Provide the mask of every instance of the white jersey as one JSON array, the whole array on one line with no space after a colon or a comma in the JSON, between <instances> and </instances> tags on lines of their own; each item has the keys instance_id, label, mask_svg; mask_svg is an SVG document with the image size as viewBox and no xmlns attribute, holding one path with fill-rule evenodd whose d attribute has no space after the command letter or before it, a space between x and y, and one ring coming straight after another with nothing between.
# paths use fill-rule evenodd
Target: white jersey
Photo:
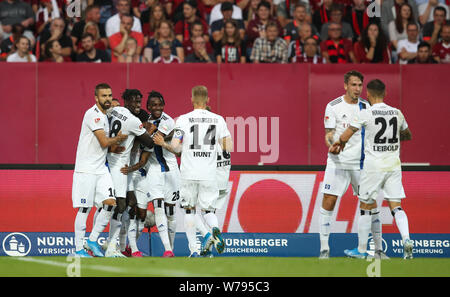
<instances>
[{"instance_id":1,"label":"white jersey","mask_svg":"<svg viewBox=\"0 0 450 297\"><path fill-rule=\"evenodd\" d=\"M112 153L108 153L108 163L110 167L117 166L123 167L125 164L128 165L130 164L130 155L132 147L134 142L135 136L139 136L145 133L146 131L141 121L126 108L119 106L113 108L111 112L110 125L110 137L115 137L120 130L124 134L128 135L127 139L119 145L126 147L122 153L118 154Z\"/></svg>"},{"instance_id":2,"label":"white jersey","mask_svg":"<svg viewBox=\"0 0 450 297\"><path fill-rule=\"evenodd\" d=\"M180 169L182 178L188 180L215 180L217 168L217 144L219 140L230 135L223 117L209 111L202 109L194 109L192 112L182 115L178 118L176 123L174 137L182 139L182 143L181 164Z\"/></svg>"},{"instance_id":3,"label":"white jersey","mask_svg":"<svg viewBox=\"0 0 450 297\"><path fill-rule=\"evenodd\" d=\"M365 126L365 153L364 170L371 171L394 171L401 170L400 153L400 132L408 128L407 123L401 111L384 103L378 103L361 112L351 123L352 126L360 129Z\"/></svg>"},{"instance_id":4,"label":"white jersey","mask_svg":"<svg viewBox=\"0 0 450 297\"><path fill-rule=\"evenodd\" d=\"M220 190L225 189L226 189L228 184L230 171L231 169L231 155L229 152L223 151L223 150L219 143L217 143L217 177L218 185ZM227 133L230 134L230 133L227 128Z\"/></svg>"},{"instance_id":5,"label":"white jersey","mask_svg":"<svg viewBox=\"0 0 450 297\"><path fill-rule=\"evenodd\" d=\"M324 122L325 129L335 129L336 131L334 135L333 141L337 141L342 133L346 130L350 123L361 110L366 108L370 105L368 102L358 97L358 103L354 104L345 103L344 96L341 96L332 101L326 106ZM327 166L340 169L358 170L362 168L364 157L364 150L361 149L364 145L363 140L364 130L359 130L348 142L343 152L337 155L328 153Z\"/></svg>"},{"instance_id":6,"label":"white jersey","mask_svg":"<svg viewBox=\"0 0 450 297\"><path fill-rule=\"evenodd\" d=\"M107 116L100 111L98 107L95 105L86 111L83 118L82 125L77 148L75 166L74 171L95 174L103 174L109 172L105 165L108 148L102 148L97 138L93 132L97 130L104 130L107 136L109 133L109 129Z\"/></svg>"},{"instance_id":7,"label":"white jersey","mask_svg":"<svg viewBox=\"0 0 450 297\"><path fill-rule=\"evenodd\" d=\"M178 170L178 165L176 157L174 154L161 147L162 146L155 145L153 148L153 152L150 156L146 169L148 172L152 171L161 172L165 172L173 170ZM167 114L163 112L161 115L161 117L155 120L149 118L148 122L152 123L158 128L156 129L166 136L172 132L175 127L175 121Z\"/></svg>"}]
</instances>

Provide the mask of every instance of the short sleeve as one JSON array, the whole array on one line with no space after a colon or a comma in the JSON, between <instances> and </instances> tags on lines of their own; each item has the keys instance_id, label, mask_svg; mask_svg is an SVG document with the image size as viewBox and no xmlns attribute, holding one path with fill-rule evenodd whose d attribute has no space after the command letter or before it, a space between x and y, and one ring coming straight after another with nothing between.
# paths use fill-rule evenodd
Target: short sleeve
<instances>
[{"instance_id":1,"label":"short sleeve","mask_svg":"<svg viewBox=\"0 0 450 297\"><path fill-rule=\"evenodd\" d=\"M399 122L400 131L403 131L407 129L408 127L408 125L404 116L403 114L399 109L399 120L400 124Z\"/></svg>"},{"instance_id":2,"label":"short sleeve","mask_svg":"<svg viewBox=\"0 0 450 297\"><path fill-rule=\"evenodd\" d=\"M185 133L185 130L184 119L181 115L177 120L175 124L174 133L173 138L176 138L182 140Z\"/></svg>"},{"instance_id":3,"label":"short sleeve","mask_svg":"<svg viewBox=\"0 0 450 297\"><path fill-rule=\"evenodd\" d=\"M324 124L325 129L335 129L336 127L336 119L335 114L331 106L328 104L325 111Z\"/></svg>"},{"instance_id":4,"label":"short sleeve","mask_svg":"<svg viewBox=\"0 0 450 297\"><path fill-rule=\"evenodd\" d=\"M104 115L102 114L97 113L92 110L91 110L87 112L85 118L85 122L89 129L94 132L94 131L102 129L103 131L105 128L105 121L106 119Z\"/></svg>"},{"instance_id":5,"label":"short sleeve","mask_svg":"<svg viewBox=\"0 0 450 297\"><path fill-rule=\"evenodd\" d=\"M159 131L165 135L169 135L172 131L174 128L174 121L173 119L169 119L169 120L163 122L159 124L158 128L158 132Z\"/></svg>"},{"instance_id":6,"label":"short sleeve","mask_svg":"<svg viewBox=\"0 0 450 297\"><path fill-rule=\"evenodd\" d=\"M363 110L362 110L358 113L355 116L350 122L350 126L354 127L358 129L361 129L362 127L367 125L370 115L368 111L365 109Z\"/></svg>"},{"instance_id":7,"label":"short sleeve","mask_svg":"<svg viewBox=\"0 0 450 297\"><path fill-rule=\"evenodd\" d=\"M137 136L143 135L146 131L146 130L143 126L142 122L137 118L136 117L131 119L129 130L129 133L133 134Z\"/></svg>"}]
</instances>

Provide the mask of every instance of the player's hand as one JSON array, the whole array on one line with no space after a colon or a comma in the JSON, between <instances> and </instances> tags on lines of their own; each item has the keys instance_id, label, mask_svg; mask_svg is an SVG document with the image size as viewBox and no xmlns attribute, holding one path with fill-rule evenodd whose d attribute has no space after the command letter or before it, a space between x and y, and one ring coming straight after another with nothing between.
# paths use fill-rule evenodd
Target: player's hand
<instances>
[{"instance_id":1,"label":"player's hand","mask_svg":"<svg viewBox=\"0 0 450 297\"><path fill-rule=\"evenodd\" d=\"M127 164L125 166L120 169L120 172L125 175L127 175L129 172L129 168Z\"/></svg>"},{"instance_id":2,"label":"player's hand","mask_svg":"<svg viewBox=\"0 0 450 297\"><path fill-rule=\"evenodd\" d=\"M151 135L157 130L157 126L152 123L148 122L144 124L145 127L148 133Z\"/></svg>"},{"instance_id":3,"label":"player's hand","mask_svg":"<svg viewBox=\"0 0 450 297\"><path fill-rule=\"evenodd\" d=\"M112 145L110 148L110 152L118 154L123 153L121 152L125 151L125 147L123 146L116 145Z\"/></svg>"},{"instance_id":4,"label":"player's hand","mask_svg":"<svg viewBox=\"0 0 450 297\"><path fill-rule=\"evenodd\" d=\"M336 142L332 144L329 148L329 152L336 155L340 153L341 150L343 150L343 147L340 146L343 145L339 142Z\"/></svg>"},{"instance_id":5,"label":"player's hand","mask_svg":"<svg viewBox=\"0 0 450 297\"><path fill-rule=\"evenodd\" d=\"M163 146L164 142L165 142L164 139L162 135L158 133L157 133L153 136L153 140L156 145Z\"/></svg>"},{"instance_id":6,"label":"player's hand","mask_svg":"<svg viewBox=\"0 0 450 297\"><path fill-rule=\"evenodd\" d=\"M119 144L123 142L123 141L127 139L128 135L124 134L123 135L121 131L119 131L118 135L116 137L117 144Z\"/></svg>"}]
</instances>

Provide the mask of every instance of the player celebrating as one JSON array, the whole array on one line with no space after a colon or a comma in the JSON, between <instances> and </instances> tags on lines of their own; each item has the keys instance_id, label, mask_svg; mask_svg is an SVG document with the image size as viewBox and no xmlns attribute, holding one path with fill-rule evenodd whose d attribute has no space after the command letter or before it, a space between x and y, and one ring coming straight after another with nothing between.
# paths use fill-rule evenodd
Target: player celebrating
<instances>
[{"instance_id":1,"label":"player celebrating","mask_svg":"<svg viewBox=\"0 0 450 297\"><path fill-rule=\"evenodd\" d=\"M363 132L358 132L349 142L346 151L339 155L328 153L327 165L325 172L322 191L323 195L322 205L320 211L320 259L328 259L330 254L329 241L333 211L338 197L344 195L351 182L354 194L356 195L362 161L364 157L362 149L362 137ZM324 123L326 132L325 137L325 142L328 148L334 143L349 124L350 120L362 109L365 109L368 103L359 97L362 91L363 76L359 71L348 71L344 76L344 84L345 94L333 100L326 106ZM370 222L365 223L360 220L358 226L358 234L360 232L359 228L370 228ZM368 239L368 234L367 232L366 243ZM365 236L360 236L361 239Z\"/></svg>"},{"instance_id":2,"label":"player celebrating","mask_svg":"<svg viewBox=\"0 0 450 297\"><path fill-rule=\"evenodd\" d=\"M193 105L193 111L180 116L176 122L174 135L170 144L162 142L163 147L175 153L182 153L180 170L181 176L181 185L180 192L181 204L185 211L184 223L191 253L190 257L198 257L196 242L196 232L195 213L196 205L200 208L204 219L211 228L211 233L218 252L222 253L225 247L225 243L221 235L217 218L214 212L214 203L217 199L219 194L216 177L217 167L217 142L221 145L222 149L228 152L231 150L231 138L226 127L225 120L221 116L205 110L209 100L207 88L203 86L195 86L192 90L191 101Z\"/></svg>"},{"instance_id":3,"label":"player celebrating","mask_svg":"<svg viewBox=\"0 0 450 297\"><path fill-rule=\"evenodd\" d=\"M176 218L175 214L176 210L175 204L179 198L180 176L177 160L174 154L156 143L155 144L153 151L150 155L147 169L148 173L148 184L151 198L154 207L155 221L161 240L165 249L163 257L174 257L173 251L176 228ZM153 91L149 93L147 104L147 109L150 113L149 122L158 127L155 133L164 138L169 140L172 138L175 122L169 115L164 112L165 101L161 93ZM142 211L146 211L145 207Z\"/></svg>"},{"instance_id":4,"label":"player celebrating","mask_svg":"<svg viewBox=\"0 0 450 297\"><path fill-rule=\"evenodd\" d=\"M109 130L106 112L111 106L112 94L111 87L104 83L95 86L95 96L96 104L86 111L84 115L77 150L73 178L72 197L73 207L78 209L75 221L75 252L78 257L91 257L83 247L83 243L86 227L86 221L90 211L93 206L100 208L103 204L104 211L99 213L96 218L90 238L87 240L87 244L93 247L95 256L104 256L96 241L98 234L103 231L112 216L112 212L116 204L114 193L114 188L110 173L105 165L108 148L114 145L119 144L127 138L127 135L121 134L120 128L112 138L107 136Z\"/></svg>"},{"instance_id":5,"label":"player celebrating","mask_svg":"<svg viewBox=\"0 0 450 297\"><path fill-rule=\"evenodd\" d=\"M124 102L124 106L118 106L113 109L111 113L110 130L110 136L115 135L120 130L129 135L123 145L125 150L121 154L109 153L107 157L116 192L117 206L111 220L110 230L108 240L108 245L105 256L110 257L123 257L125 256L116 249L117 241L122 224L121 217L127 206L126 201L126 197L128 184L127 175L124 175L121 171L122 168L130 163L130 153L135 139L145 146L151 148L153 147L153 141L141 122L137 116L140 112L142 95L138 89L126 89L122 96ZM131 255L137 257L142 257L142 253L139 250Z\"/></svg>"},{"instance_id":6,"label":"player celebrating","mask_svg":"<svg viewBox=\"0 0 450 297\"><path fill-rule=\"evenodd\" d=\"M349 127L342 133L339 139L330 147L330 151L337 153L347 150L346 143L350 143L353 134L365 127L365 155L364 166L361 173L360 183L358 196L361 203L361 209L370 213L373 237L375 245L375 258L387 258L382 251L381 238L382 229L376 202L379 191L382 190L391 210L402 237L404 250L404 259L412 259L413 242L409 237L408 219L405 212L401 207L401 201L405 196L402 180L400 153L400 140L411 140L411 134L406 121L401 111L384 103L385 91L385 84L376 78L367 84L367 97L371 105L368 109L363 111L352 120Z\"/></svg>"}]
</instances>

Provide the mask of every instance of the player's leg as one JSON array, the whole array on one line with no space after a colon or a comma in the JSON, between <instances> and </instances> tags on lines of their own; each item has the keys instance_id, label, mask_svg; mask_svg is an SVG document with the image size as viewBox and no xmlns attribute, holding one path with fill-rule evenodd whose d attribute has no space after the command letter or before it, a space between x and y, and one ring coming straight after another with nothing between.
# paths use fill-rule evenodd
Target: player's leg
<instances>
[{"instance_id":1,"label":"player's leg","mask_svg":"<svg viewBox=\"0 0 450 297\"><path fill-rule=\"evenodd\" d=\"M163 198L158 198L151 201L153 202L155 217L155 221L161 240L165 250L165 252L169 252L168 251L172 252L172 245L171 247L168 231L168 223L165 211L165 203Z\"/></svg>"},{"instance_id":2,"label":"player's leg","mask_svg":"<svg viewBox=\"0 0 450 297\"><path fill-rule=\"evenodd\" d=\"M210 181L200 181L199 196L199 205L201 209L203 219L210 228L212 237L214 241L214 245L216 249L219 254L224 252L225 246L225 242L223 239L219 225L217 217L215 213L214 203L219 197L219 191L216 180L212 180Z\"/></svg>"},{"instance_id":3,"label":"player's leg","mask_svg":"<svg viewBox=\"0 0 450 297\"><path fill-rule=\"evenodd\" d=\"M128 236L129 246L131 249L131 256L134 257L143 257L142 252L140 252L137 246L137 236L138 230L136 210L137 206L137 199L135 193L136 192L130 192L129 199L128 211L129 221L129 226L127 232Z\"/></svg>"},{"instance_id":4,"label":"player's leg","mask_svg":"<svg viewBox=\"0 0 450 297\"><path fill-rule=\"evenodd\" d=\"M402 183L402 175L401 171L394 171L389 174L389 178L386 182L383 189L385 197L388 202L391 212L394 218L399 231L402 238L404 250L404 259L412 259L413 257L412 251L413 247L413 242L410 238L408 217L407 217L406 213L401 206L401 200L406 197Z\"/></svg>"},{"instance_id":5,"label":"player's leg","mask_svg":"<svg viewBox=\"0 0 450 297\"><path fill-rule=\"evenodd\" d=\"M166 257L172 257L174 256L173 252L174 248L174 243L176 232L176 204L173 204L165 203L165 211L167 219L167 225L170 244L172 253L167 253Z\"/></svg>"},{"instance_id":6,"label":"player's leg","mask_svg":"<svg viewBox=\"0 0 450 297\"><path fill-rule=\"evenodd\" d=\"M83 245L86 229L86 224L89 213L94 204L95 186L95 181L91 180L96 176L83 173L74 172L73 176L72 197L73 206L77 211L74 223L75 254L80 257L91 257L84 248L84 243Z\"/></svg>"},{"instance_id":7,"label":"player's leg","mask_svg":"<svg viewBox=\"0 0 450 297\"><path fill-rule=\"evenodd\" d=\"M116 201L114 195L114 189L111 177L109 173L99 176L96 186L95 203L98 208L101 208L96 217L95 222L93 226L92 231L86 243L89 249L93 252L95 256L103 256L103 252L101 248L97 242L99 236L104 230L110 221L114 210L116 205Z\"/></svg>"},{"instance_id":8,"label":"player's leg","mask_svg":"<svg viewBox=\"0 0 450 297\"><path fill-rule=\"evenodd\" d=\"M181 205L184 209L185 213L184 218L184 226L186 234L188 241L188 245L190 252L190 257L199 257L199 252L197 248L196 237L196 230L195 215L196 213L195 208L197 204L197 200L199 188L198 181L188 180L182 179L180 185L180 201Z\"/></svg>"},{"instance_id":9,"label":"player's leg","mask_svg":"<svg viewBox=\"0 0 450 297\"><path fill-rule=\"evenodd\" d=\"M323 193L323 198L320 210L319 234L320 240L320 253L319 258L323 259L327 259L330 253L329 240L333 218L333 213L337 199L343 195L349 186L351 178L348 171L329 167L327 165L325 172L322 191Z\"/></svg>"}]
</instances>

